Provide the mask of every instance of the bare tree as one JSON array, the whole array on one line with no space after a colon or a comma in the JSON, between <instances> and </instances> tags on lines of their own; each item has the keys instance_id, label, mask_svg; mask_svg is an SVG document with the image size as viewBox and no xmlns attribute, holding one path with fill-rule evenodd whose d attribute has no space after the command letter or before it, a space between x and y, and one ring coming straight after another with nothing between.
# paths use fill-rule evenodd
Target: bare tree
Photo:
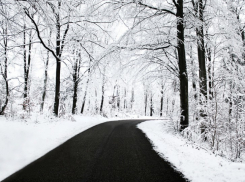
<instances>
[{"instance_id":1,"label":"bare tree","mask_svg":"<svg viewBox=\"0 0 245 182\"><path fill-rule=\"evenodd\" d=\"M0 109L0 115L3 115L6 108L8 104L9 98L9 90L8 73L8 54L7 56L8 48L8 27L6 22L4 20L4 22L1 27L2 29L3 42L4 54L4 60L2 64L2 61L0 62L1 74L5 82L5 92L6 94L5 101L4 103Z\"/></svg>"},{"instance_id":2,"label":"bare tree","mask_svg":"<svg viewBox=\"0 0 245 182\"><path fill-rule=\"evenodd\" d=\"M46 52L47 57L45 63L44 79L43 91L42 95L42 99L40 108L40 112L43 112L44 105L46 96L47 88L48 74L48 70L50 57L50 53L47 49L47 54ZM49 36L48 45L50 48L50 41L52 32L50 31Z\"/></svg>"},{"instance_id":3,"label":"bare tree","mask_svg":"<svg viewBox=\"0 0 245 182\"><path fill-rule=\"evenodd\" d=\"M23 59L24 63L23 67L24 71L24 95L23 93L24 98L23 109L25 110L27 109L27 105L29 105L29 90L30 84L29 86L30 81L29 78L30 72L31 60L32 42L32 30L29 31L29 39L28 43L26 43L27 34L26 36L27 31L26 29L26 25L24 22L23 39ZM28 51L27 53L26 46L27 45L28 45ZM31 14L31 15L33 19L33 14Z\"/></svg>"},{"instance_id":4,"label":"bare tree","mask_svg":"<svg viewBox=\"0 0 245 182\"><path fill-rule=\"evenodd\" d=\"M62 22L63 19L61 17L62 13L61 8L63 4L61 0L59 0L53 3L49 1L45 4L46 8L51 8L53 15L55 19L55 30L56 38L55 45L56 43L55 50L52 49L45 43L43 38L42 38L40 29L37 23L33 17L31 15L28 9L29 8L24 7L24 11L27 16L31 21L33 24L38 37L41 43L44 47L46 49L52 53L56 60L56 78L55 91L54 112L54 113L57 117L59 112L60 93L60 89L61 69L61 63L62 55L65 45L65 41L69 30L70 24L70 16L68 11L66 18L65 16L66 22ZM65 25L65 28L62 37L62 32L61 28ZM34 3L30 2L33 7L35 8L35 1Z\"/></svg>"},{"instance_id":5,"label":"bare tree","mask_svg":"<svg viewBox=\"0 0 245 182\"><path fill-rule=\"evenodd\" d=\"M74 50L75 54L73 69L73 75L72 73L73 79L73 84L74 82L73 89L73 99L72 110L72 114L76 114L77 112L77 98L78 86L80 73L81 61L81 53L79 49L78 50Z\"/></svg>"}]
</instances>

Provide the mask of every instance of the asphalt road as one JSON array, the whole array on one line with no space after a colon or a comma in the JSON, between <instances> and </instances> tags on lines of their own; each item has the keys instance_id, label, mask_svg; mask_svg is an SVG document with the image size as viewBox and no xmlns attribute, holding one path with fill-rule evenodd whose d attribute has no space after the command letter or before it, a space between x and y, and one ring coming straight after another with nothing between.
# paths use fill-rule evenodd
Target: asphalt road
<instances>
[{"instance_id":1,"label":"asphalt road","mask_svg":"<svg viewBox=\"0 0 245 182\"><path fill-rule=\"evenodd\" d=\"M181 174L175 171L168 162L159 157L157 153L152 148L151 144L142 132L135 126L143 120L127 120L125 121L114 121L101 124L93 127L77 135L37 160L2 181L5 182L179 182L186 181Z\"/></svg>"}]
</instances>

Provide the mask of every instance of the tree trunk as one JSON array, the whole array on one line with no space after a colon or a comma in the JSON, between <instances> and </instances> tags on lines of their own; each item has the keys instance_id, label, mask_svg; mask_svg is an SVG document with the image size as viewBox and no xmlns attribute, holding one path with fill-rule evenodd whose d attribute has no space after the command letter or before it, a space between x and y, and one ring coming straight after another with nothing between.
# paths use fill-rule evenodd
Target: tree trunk
<instances>
[{"instance_id":1,"label":"tree trunk","mask_svg":"<svg viewBox=\"0 0 245 182\"><path fill-rule=\"evenodd\" d=\"M206 67L206 59L205 55L204 30L203 24L204 22L204 16L203 18L204 9L203 0L198 0L196 8L196 13L201 24L197 29L196 27L196 33L198 40L198 52L199 70L200 88L200 92L202 96L204 96L205 101L207 100L207 84ZM203 103L205 104L207 103ZM201 97L200 98L201 100Z\"/></svg>"},{"instance_id":2,"label":"tree trunk","mask_svg":"<svg viewBox=\"0 0 245 182\"><path fill-rule=\"evenodd\" d=\"M119 92L120 86L117 85L117 89L116 93L117 97L116 96L117 100L116 98L117 104L117 108L119 112L120 109L120 99L121 101L120 96L120 90Z\"/></svg>"},{"instance_id":3,"label":"tree trunk","mask_svg":"<svg viewBox=\"0 0 245 182\"><path fill-rule=\"evenodd\" d=\"M146 89L145 89L144 93L145 97L144 101L145 105L145 110L144 108L145 112L145 116L147 116L147 105L148 97L148 93Z\"/></svg>"},{"instance_id":4,"label":"tree trunk","mask_svg":"<svg viewBox=\"0 0 245 182\"><path fill-rule=\"evenodd\" d=\"M26 110L28 105L29 105L29 100L28 96L29 88L29 76L30 68L31 58L32 42L32 31L30 31L29 38L28 53L28 57L26 61L26 54L27 56L26 51L25 45L26 39L26 30L25 30L24 31L24 98L23 109ZM24 24L24 30L25 28L25 26Z\"/></svg>"},{"instance_id":5,"label":"tree trunk","mask_svg":"<svg viewBox=\"0 0 245 182\"><path fill-rule=\"evenodd\" d=\"M209 100L212 100L214 96L213 93L213 79L212 66L211 51L211 49L209 48L207 48L207 52L208 68L208 84L209 96Z\"/></svg>"},{"instance_id":6,"label":"tree trunk","mask_svg":"<svg viewBox=\"0 0 245 182\"><path fill-rule=\"evenodd\" d=\"M127 90L128 89L124 88L124 109L127 109Z\"/></svg>"},{"instance_id":7,"label":"tree trunk","mask_svg":"<svg viewBox=\"0 0 245 182\"><path fill-rule=\"evenodd\" d=\"M192 46L190 46L190 55L191 65L192 81L192 86L194 94L194 99L197 104L198 101L197 87L196 80L197 82L197 78L195 66L193 55L192 48Z\"/></svg>"},{"instance_id":8,"label":"tree trunk","mask_svg":"<svg viewBox=\"0 0 245 182\"><path fill-rule=\"evenodd\" d=\"M76 114L77 110L77 91L78 85L76 81L74 84L73 102L72 110L72 114Z\"/></svg>"},{"instance_id":9,"label":"tree trunk","mask_svg":"<svg viewBox=\"0 0 245 182\"><path fill-rule=\"evenodd\" d=\"M161 96L161 98L160 105L161 103L160 108L160 117L162 117L163 113L163 106L164 96L164 92L163 91L164 87L162 83Z\"/></svg>"},{"instance_id":10,"label":"tree trunk","mask_svg":"<svg viewBox=\"0 0 245 182\"><path fill-rule=\"evenodd\" d=\"M6 95L5 102L2 107L0 111L0 115L4 115L5 110L8 104L9 92L8 77L7 70L8 72L8 65L7 52L7 48L8 44L7 46L8 40L7 42L7 37L4 37L4 58L5 56L4 61L4 72L2 72L2 75L5 81L6 91ZM5 29L3 29L3 34L4 32L7 36L7 28ZM1 67L1 63L0 65Z\"/></svg>"},{"instance_id":11,"label":"tree trunk","mask_svg":"<svg viewBox=\"0 0 245 182\"><path fill-rule=\"evenodd\" d=\"M45 76L44 80L44 84L42 98L41 106L40 111L43 112L44 104L46 95L47 87L48 73L49 58L49 51L47 51L47 58L45 66L45 72L44 76Z\"/></svg>"},{"instance_id":12,"label":"tree trunk","mask_svg":"<svg viewBox=\"0 0 245 182\"><path fill-rule=\"evenodd\" d=\"M198 98L197 83L198 77L196 73L196 66L195 61L193 57L192 46L190 46L190 54L191 66L192 82L193 93L194 101L194 106L193 104L194 108L193 108L194 110L195 120L199 120L199 110L196 108L198 108L197 106L199 105Z\"/></svg>"},{"instance_id":13,"label":"tree trunk","mask_svg":"<svg viewBox=\"0 0 245 182\"><path fill-rule=\"evenodd\" d=\"M180 124L180 131L184 130L187 126L188 128L189 120L188 100L188 78L186 64L185 46L184 41L184 28L183 5L183 0L178 0L176 5L177 11L176 16L178 21L177 26L177 33L178 45L177 49L178 53L179 75L180 85L180 107L181 111Z\"/></svg>"},{"instance_id":14,"label":"tree trunk","mask_svg":"<svg viewBox=\"0 0 245 182\"><path fill-rule=\"evenodd\" d=\"M83 114L84 112L85 105L86 101L87 89L86 89L84 94L83 101L81 109L81 112L79 113Z\"/></svg>"},{"instance_id":15,"label":"tree trunk","mask_svg":"<svg viewBox=\"0 0 245 182\"><path fill-rule=\"evenodd\" d=\"M101 103L100 108L100 114L103 114L103 110L104 98L104 94L105 90L104 86L104 82L103 80L102 91Z\"/></svg>"},{"instance_id":16,"label":"tree trunk","mask_svg":"<svg viewBox=\"0 0 245 182\"><path fill-rule=\"evenodd\" d=\"M245 50L245 35L244 26L241 30L241 36L243 43L243 47ZM244 50L242 54L243 58L243 61L245 61L245 54Z\"/></svg>"},{"instance_id":17,"label":"tree trunk","mask_svg":"<svg viewBox=\"0 0 245 182\"><path fill-rule=\"evenodd\" d=\"M132 87L131 98L131 109L133 109L134 97L134 89Z\"/></svg>"},{"instance_id":18,"label":"tree trunk","mask_svg":"<svg viewBox=\"0 0 245 182\"><path fill-rule=\"evenodd\" d=\"M101 99L100 110L100 114L103 115L103 111L104 101L105 88L106 80L105 76L106 70L106 66L104 66L103 71L102 86L102 94Z\"/></svg>"},{"instance_id":19,"label":"tree trunk","mask_svg":"<svg viewBox=\"0 0 245 182\"><path fill-rule=\"evenodd\" d=\"M154 111L153 104L153 94L151 92L150 105L150 116L153 116Z\"/></svg>"},{"instance_id":20,"label":"tree trunk","mask_svg":"<svg viewBox=\"0 0 245 182\"><path fill-rule=\"evenodd\" d=\"M86 84L85 93L84 94L83 101L81 109L81 114L83 114L85 106L87 94L87 91L90 79L90 75L91 67L90 69L91 65L91 57L90 59L88 73L88 78Z\"/></svg>"},{"instance_id":21,"label":"tree trunk","mask_svg":"<svg viewBox=\"0 0 245 182\"><path fill-rule=\"evenodd\" d=\"M59 11L56 15L56 57L56 77L55 94L54 111L55 116L59 117L58 116L59 114L59 110L60 94L60 83L61 65L61 37L60 35L61 31L60 18ZM61 6L61 2L58 2L58 8L59 10Z\"/></svg>"},{"instance_id":22,"label":"tree trunk","mask_svg":"<svg viewBox=\"0 0 245 182\"><path fill-rule=\"evenodd\" d=\"M232 90L233 92L232 84L233 84L231 80L230 87L230 97L228 103L229 101L229 122L230 122L232 117L232 113L233 99L233 95Z\"/></svg>"},{"instance_id":23,"label":"tree trunk","mask_svg":"<svg viewBox=\"0 0 245 182\"><path fill-rule=\"evenodd\" d=\"M44 105L46 96L47 86L48 74L49 58L49 52L47 49L47 59L45 64L44 83L42 98L41 106L40 108L40 112L43 112ZM50 30L50 36L48 42L48 46L50 46L51 32Z\"/></svg>"},{"instance_id":24,"label":"tree trunk","mask_svg":"<svg viewBox=\"0 0 245 182\"><path fill-rule=\"evenodd\" d=\"M25 104L27 97L27 79L28 81L26 73L27 67L27 62L26 58L27 60L26 55L27 55L26 50L26 32L25 28L26 30L26 25L24 24L23 39L23 54L24 68L23 66L24 70L24 91L23 95L24 99L23 105L23 109L26 110L26 104Z\"/></svg>"},{"instance_id":25,"label":"tree trunk","mask_svg":"<svg viewBox=\"0 0 245 182\"><path fill-rule=\"evenodd\" d=\"M8 104L8 102L9 98L8 100L9 94L9 87L7 77L4 76L4 78L6 86L6 95L5 102L2 107L0 111L0 115L4 115L5 110Z\"/></svg>"},{"instance_id":26,"label":"tree trunk","mask_svg":"<svg viewBox=\"0 0 245 182\"><path fill-rule=\"evenodd\" d=\"M98 104L98 94L96 88L95 91L95 104L94 108L95 110L95 114L98 114L98 109L99 111Z\"/></svg>"},{"instance_id":27,"label":"tree trunk","mask_svg":"<svg viewBox=\"0 0 245 182\"><path fill-rule=\"evenodd\" d=\"M60 78L61 68L61 64L60 59L56 59L56 79L55 92L55 96L54 109L54 113L57 117L58 116L59 110L60 94Z\"/></svg>"},{"instance_id":28,"label":"tree trunk","mask_svg":"<svg viewBox=\"0 0 245 182\"><path fill-rule=\"evenodd\" d=\"M80 58L77 59L76 57L74 68L73 66L73 85L74 83L73 90L73 99L72 110L72 114L76 114L77 110L77 97L78 81L78 76L77 78L78 74L78 62Z\"/></svg>"}]
</instances>

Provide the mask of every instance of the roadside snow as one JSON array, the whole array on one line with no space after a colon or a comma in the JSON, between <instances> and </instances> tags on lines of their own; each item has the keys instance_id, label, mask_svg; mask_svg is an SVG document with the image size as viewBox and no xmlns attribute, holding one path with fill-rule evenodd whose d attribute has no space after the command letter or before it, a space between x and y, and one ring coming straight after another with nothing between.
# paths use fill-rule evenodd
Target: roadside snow
<instances>
[{"instance_id":1,"label":"roadside snow","mask_svg":"<svg viewBox=\"0 0 245 182\"><path fill-rule=\"evenodd\" d=\"M105 122L105 118L99 117L74 116L73 121L63 119L55 120L51 121L39 115L37 115L25 121L23 120L7 121L4 117L0 117L0 181L43 155L66 141L77 134L95 125Z\"/></svg>"},{"instance_id":2,"label":"roadside snow","mask_svg":"<svg viewBox=\"0 0 245 182\"><path fill-rule=\"evenodd\" d=\"M188 180L195 182L245 182L245 163L238 163L230 162L225 159L215 155L208 151L201 149L180 136L174 134L171 123L169 121L157 120L152 121L147 121L142 123L137 126L144 132L151 142L155 151L163 158L167 160L174 166L176 170L181 172Z\"/></svg>"}]
</instances>

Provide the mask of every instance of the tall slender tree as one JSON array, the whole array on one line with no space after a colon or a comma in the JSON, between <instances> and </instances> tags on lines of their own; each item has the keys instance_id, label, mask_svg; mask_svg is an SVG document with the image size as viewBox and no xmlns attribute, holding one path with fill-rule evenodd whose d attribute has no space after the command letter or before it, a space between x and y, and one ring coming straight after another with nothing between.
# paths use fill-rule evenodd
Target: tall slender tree
<instances>
[{"instance_id":1,"label":"tall slender tree","mask_svg":"<svg viewBox=\"0 0 245 182\"><path fill-rule=\"evenodd\" d=\"M24 7L24 11L27 16L31 21L33 24L38 37L41 43L44 47L45 48L52 53L56 60L56 67L55 88L55 93L54 108L53 112L57 117L59 112L60 92L60 87L61 71L61 67L62 55L65 45L66 38L70 27L70 9L68 10L67 15L64 19L61 17L63 12L62 10L63 1L59 0L55 2L46 1L45 6L47 8L51 8L55 21L55 33L56 37L55 44L55 50L54 50L47 45L44 41L43 37L42 37L40 29L37 23L33 17L31 15L27 7ZM32 7L36 8L35 2L30 2ZM61 28L63 27L65 26L63 33L63 37ZM66 22L62 22L65 18Z\"/></svg>"},{"instance_id":2,"label":"tall slender tree","mask_svg":"<svg viewBox=\"0 0 245 182\"><path fill-rule=\"evenodd\" d=\"M204 103L206 102L205 100L207 100L207 80L206 63L205 46L204 27L204 13L205 5L203 0L199 0L195 2L196 1L192 0L192 2L197 20L198 20L197 25L196 31L197 39L197 48L198 56L199 68L200 92L202 96L200 98L204 97Z\"/></svg>"},{"instance_id":3,"label":"tall slender tree","mask_svg":"<svg viewBox=\"0 0 245 182\"><path fill-rule=\"evenodd\" d=\"M2 106L0 104L0 115L3 115L8 104L10 93L9 89L8 72L8 53L7 55L8 49L8 25L6 21L3 21L3 23L1 27L2 29L3 42L4 54L4 61L1 61L0 64L1 74L4 80L5 84L5 101Z\"/></svg>"}]
</instances>

